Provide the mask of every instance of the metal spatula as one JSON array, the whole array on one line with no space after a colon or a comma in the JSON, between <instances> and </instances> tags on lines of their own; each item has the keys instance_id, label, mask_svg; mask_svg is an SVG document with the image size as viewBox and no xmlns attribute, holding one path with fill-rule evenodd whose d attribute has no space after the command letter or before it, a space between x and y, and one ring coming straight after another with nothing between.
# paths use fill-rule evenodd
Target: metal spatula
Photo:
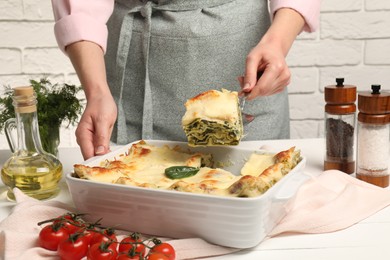
<instances>
[{"instance_id":1,"label":"metal spatula","mask_svg":"<svg viewBox=\"0 0 390 260\"><path fill-rule=\"evenodd\" d=\"M248 124L254 120L254 115L248 114L243 112L244 110L245 105L246 101L246 98L249 93L245 93L244 95L240 96L239 97L239 107L241 111L243 123L246 124Z\"/></svg>"},{"instance_id":2,"label":"metal spatula","mask_svg":"<svg viewBox=\"0 0 390 260\"><path fill-rule=\"evenodd\" d=\"M246 99L250 92L242 92L242 95L239 96L239 107L241 111L242 115L243 122L244 124L248 124L254 120L255 118L255 116L244 112L244 108L246 103ZM257 81L258 81L260 77L261 77L263 73L262 71L258 71L257 76Z\"/></svg>"}]
</instances>

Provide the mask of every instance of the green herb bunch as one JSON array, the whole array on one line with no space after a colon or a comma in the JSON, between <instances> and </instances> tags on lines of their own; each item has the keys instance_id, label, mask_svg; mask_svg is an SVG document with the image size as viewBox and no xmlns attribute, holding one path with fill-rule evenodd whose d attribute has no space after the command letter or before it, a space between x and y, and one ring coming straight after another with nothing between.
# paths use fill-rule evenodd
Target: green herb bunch
<instances>
[{"instance_id":1,"label":"green herb bunch","mask_svg":"<svg viewBox=\"0 0 390 260\"><path fill-rule=\"evenodd\" d=\"M31 87L33 87L37 97L37 110L40 134L43 145L45 150L45 142L50 134L51 129L60 128L63 123L67 124L65 127L76 124L80 115L82 114L83 104L83 99L79 99L77 95L82 89L82 87L68 84L53 84L46 78L42 78L38 81L34 80L30 80ZM4 95L0 97L0 108L2 112L0 115L0 132L4 131L5 123L9 118L15 118L15 112L12 104L13 100L12 101L13 89L9 86L5 86L5 90Z\"/></svg>"}]
</instances>

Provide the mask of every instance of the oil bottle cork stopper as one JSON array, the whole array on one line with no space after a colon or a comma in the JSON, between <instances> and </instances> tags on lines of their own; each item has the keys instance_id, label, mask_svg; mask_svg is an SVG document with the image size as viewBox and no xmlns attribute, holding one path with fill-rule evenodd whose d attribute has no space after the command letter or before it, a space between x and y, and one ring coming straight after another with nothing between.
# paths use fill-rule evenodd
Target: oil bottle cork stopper
<instances>
[{"instance_id":1,"label":"oil bottle cork stopper","mask_svg":"<svg viewBox=\"0 0 390 260\"><path fill-rule=\"evenodd\" d=\"M14 95L17 96L32 96L34 94L34 90L32 86L21 86L19 87L15 87L14 90Z\"/></svg>"},{"instance_id":2,"label":"oil bottle cork stopper","mask_svg":"<svg viewBox=\"0 0 390 260\"><path fill-rule=\"evenodd\" d=\"M36 107L37 101L35 95L34 90L32 86L22 86L18 87L14 87L14 94L13 98L14 102L13 103L15 107L15 112L22 113L31 113L37 111L37 105Z\"/></svg>"}]
</instances>

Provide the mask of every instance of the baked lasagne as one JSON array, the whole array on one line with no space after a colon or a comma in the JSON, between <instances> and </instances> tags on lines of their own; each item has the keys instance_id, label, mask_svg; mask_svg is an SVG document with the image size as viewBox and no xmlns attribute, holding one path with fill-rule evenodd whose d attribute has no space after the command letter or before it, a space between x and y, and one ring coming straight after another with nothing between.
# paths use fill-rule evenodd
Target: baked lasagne
<instances>
[{"instance_id":1,"label":"baked lasagne","mask_svg":"<svg viewBox=\"0 0 390 260\"><path fill-rule=\"evenodd\" d=\"M243 126L241 113L239 107L238 96L238 92L222 89L222 91L212 90L202 93L188 100L185 104L186 111L182 119L182 126L188 140L188 144L191 146L204 146L227 145L238 145L243 135Z\"/></svg>"},{"instance_id":2,"label":"baked lasagne","mask_svg":"<svg viewBox=\"0 0 390 260\"><path fill-rule=\"evenodd\" d=\"M187 151L177 146L171 147L167 145L161 146L153 146L144 141L140 141L131 145L127 153L123 154L112 160L107 160L96 166L90 166L79 164L74 165L74 177L77 177L94 181L148 188L161 189L204 194L238 197L253 197L261 195L292 170L301 160L300 151L293 148L274 154L268 154L253 152L241 169L241 173L236 175L226 170L213 166L219 164L213 158L212 154Z\"/></svg>"}]
</instances>

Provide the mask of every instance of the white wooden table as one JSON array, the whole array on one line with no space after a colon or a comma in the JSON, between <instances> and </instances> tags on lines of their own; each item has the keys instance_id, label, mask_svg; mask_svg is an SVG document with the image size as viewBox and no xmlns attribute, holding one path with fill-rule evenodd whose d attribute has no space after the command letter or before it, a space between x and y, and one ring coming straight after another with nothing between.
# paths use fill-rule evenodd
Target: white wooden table
<instances>
[{"instance_id":1,"label":"white wooden table","mask_svg":"<svg viewBox=\"0 0 390 260\"><path fill-rule=\"evenodd\" d=\"M252 260L258 259L271 260L287 259L292 260L296 259L303 260L323 259L364 260L375 260L390 259L390 206L351 227L337 232L322 234L306 234L281 236L265 240L256 247L238 252L234 254L211 258L215 260L231 260L235 259ZM311 174L318 174L322 172L323 168L324 149L325 143L323 139L295 139L291 140L253 141L242 142L243 145L256 149L264 145L270 146L273 150L286 149L294 146L301 151L307 160L305 171ZM71 172L73 164L82 162L82 157L79 148L60 148L59 155L61 161L64 167L64 173ZM0 220L6 218L15 204L6 200L6 187L0 181ZM72 205L72 201L64 179L60 182L61 192L54 200L58 200ZM5 150L0 150L0 166L10 157L10 152Z\"/></svg>"}]
</instances>

